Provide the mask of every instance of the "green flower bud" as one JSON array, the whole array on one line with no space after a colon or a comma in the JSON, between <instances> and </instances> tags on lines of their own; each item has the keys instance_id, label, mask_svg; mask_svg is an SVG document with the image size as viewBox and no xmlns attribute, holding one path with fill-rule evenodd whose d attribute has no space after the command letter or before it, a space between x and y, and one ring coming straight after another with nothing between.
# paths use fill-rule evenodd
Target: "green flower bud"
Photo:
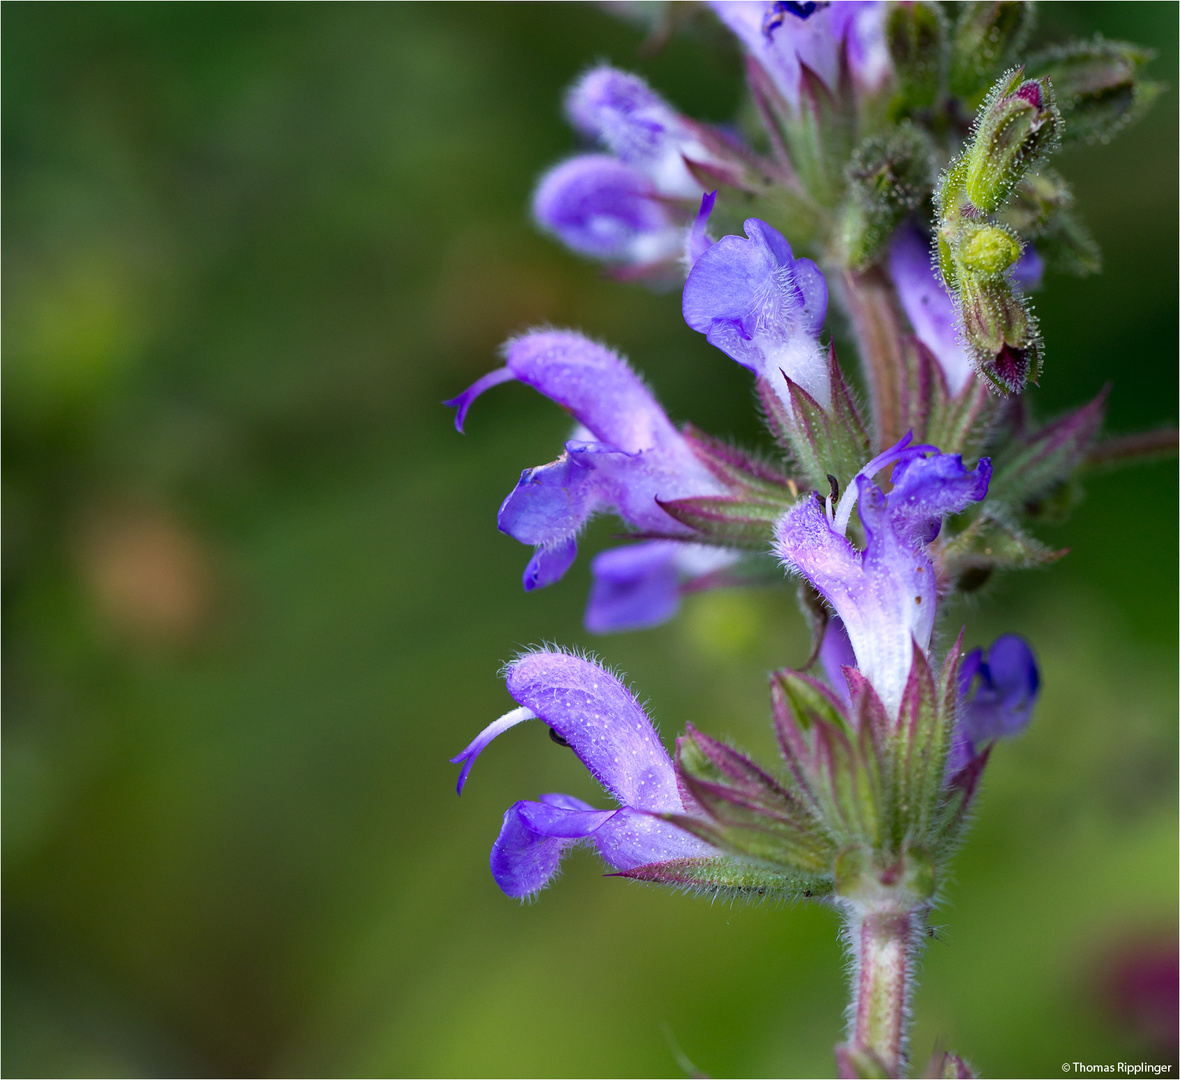
<instances>
[{"instance_id":1,"label":"green flower bud","mask_svg":"<svg viewBox=\"0 0 1180 1080\"><path fill-rule=\"evenodd\" d=\"M841 243L849 266L859 270L872 262L903 216L919 208L931 193L935 174L933 146L928 135L910 122L904 122L887 135L873 136L865 140L853 155L846 172L849 194L843 218Z\"/></svg>"},{"instance_id":2,"label":"green flower bud","mask_svg":"<svg viewBox=\"0 0 1180 1080\"><path fill-rule=\"evenodd\" d=\"M949 88L952 95L965 99L969 107L975 107L981 99L985 88L1003 67L1011 62L1026 42L1035 22L1034 4L1014 0L993 0L989 2L964 3L960 7L960 12L953 31L949 78Z\"/></svg>"},{"instance_id":3,"label":"green flower bud","mask_svg":"<svg viewBox=\"0 0 1180 1080\"><path fill-rule=\"evenodd\" d=\"M974 136L967 151L965 193L970 202L979 209L988 212L998 209L1032 164L1056 145L1061 127L1061 120L1047 79L1020 81L1022 70L1017 68L1008 78L999 82L981 109Z\"/></svg>"},{"instance_id":4,"label":"green flower bud","mask_svg":"<svg viewBox=\"0 0 1180 1080\"><path fill-rule=\"evenodd\" d=\"M1001 393L1019 393L1030 381L1035 382L1040 375L1041 345L1037 322L1026 299L1014 290L1003 277L984 279L964 274L960 279L960 302L965 339L980 373Z\"/></svg>"},{"instance_id":5,"label":"green flower bud","mask_svg":"<svg viewBox=\"0 0 1180 1080\"><path fill-rule=\"evenodd\" d=\"M1002 228L990 225L968 226L964 233L959 254L960 261L964 269L980 277L990 278L998 276L1015 264L1021 254L1022 246L1014 236Z\"/></svg>"},{"instance_id":6,"label":"green flower bud","mask_svg":"<svg viewBox=\"0 0 1180 1080\"><path fill-rule=\"evenodd\" d=\"M947 19L939 5L924 0L912 3L895 5L889 13L886 24L886 38L900 90L895 115L931 108L937 103L941 88L949 29Z\"/></svg>"},{"instance_id":7,"label":"green flower bud","mask_svg":"<svg viewBox=\"0 0 1180 1080\"><path fill-rule=\"evenodd\" d=\"M1069 141L1106 142L1118 131L1141 117L1163 88L1163 84L1142 80L1141 69L1154 56L1153 52L1127 43L1107 41L1099 37L1092 41L1052 47L1038 54L1028 65L1031 72L1051 80L1060 112L1066 123L1062 138Z\"/></svg>"}]
</instances>

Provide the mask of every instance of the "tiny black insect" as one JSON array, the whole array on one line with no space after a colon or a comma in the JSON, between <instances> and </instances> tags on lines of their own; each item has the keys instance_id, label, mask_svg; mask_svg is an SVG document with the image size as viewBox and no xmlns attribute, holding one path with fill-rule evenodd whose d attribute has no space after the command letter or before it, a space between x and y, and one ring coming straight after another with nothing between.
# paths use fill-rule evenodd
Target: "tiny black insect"
<instances>
[{"instance_id":1,"label":"tiny black insect","mask_svg":"<svg viewBox=\"0 0 1180 1080\"><path fill-rule=\"evenodd\" d=\"M564 747L570 747L570 743L554 729L550 727L548 730L549 736L552 741L557 744Z\"/></svg>"}]
</instances>

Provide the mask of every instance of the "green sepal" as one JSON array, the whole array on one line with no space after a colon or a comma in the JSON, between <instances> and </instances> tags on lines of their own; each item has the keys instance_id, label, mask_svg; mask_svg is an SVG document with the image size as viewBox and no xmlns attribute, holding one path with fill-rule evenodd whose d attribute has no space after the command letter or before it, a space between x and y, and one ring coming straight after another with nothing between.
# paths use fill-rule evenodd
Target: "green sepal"
<instances>
[{"instance_id":1,"label":"green sepal","mask_svg":"<svg viewBox=\"0 0 1180 1080\"><path fill-rule=\"evenodd\" d=\"M736 496L702 496L663 501L657 498L656 502L669 516L692 529L699 541L721 546L744 548L757 551L765 551L769 548L771 525L793 504L789 498L777 502Z\"/></svg>"},{"instance_id":2,"label":"green sepal","mask_svg":"<svg viewBox=\"0 0 1180 1080\"><path fill-rule=\"evenodd\" d=\"M983 446L991 419L997 409L998 399L987 391L986 385L974 380L968 380L957 397L936 402L929 419L923 441L937 445L945 453L958 453L967 458L977 458Z\"/></svg>"},{"instance_id":3,"label":"green sepal","mask_svg":"<svg viewBox=\"0 0 1180 1080\"><path fill-rule=\"evenodd\" d=\"M845 48L841 49L837 85L834 93L821 77L805 63L800 62L799 109L784 108L781 128L787 153L806 191L822 206L835 206L843 195L844 185L843 170L851 152L857 125L855 100Z\"/></svg>"},{"instance_id":4,"label":"green sepal","mask_svg":"<svg viewBox=\"0 0 1180 1080\"><path fill-rule=\"evenodd\" d=\"M708 893L750 898L764 897L790 899L827 896L833 891L830 879L797 874L750 860L729 856L707 858L687 858L649 864L609 875Z\"/></svg>"},{"instance_id":5,"label":"green sepal","mask_svg":"<svg viewBox=\"0 0 1180 1080\"><path fill-rule=\"evenodd\" d=\"M884 783L878 734L879 723L867 719L858 705L861 696L853 689L853 710L860 715L854 724L843 704L827 688L811 677L785 668L772 676L772 701L780 746L800 789L835 841L875 846L880 841Z\"/></svg>"},{"instance_id":6,"label":"green sepal","mask_svg":"<svg viewBox=\"0 0 1180 1080\"><path fill-rule=\"evenodd\" d=\"M965 767L951 777L944 791L935 829L936 843L936 855L942 856L948 854L957 844L969 819L969 811L992 748L990 744L973 757Z\"/></svg>"},{"instance_id":7,"label":"green sepal","mask_svg":"<svg viewBox=\"0 0 1180 1080\"><path fill-rule=\"evenodd\" d=\"M964 227L960 233L958 257L961 269L974 278L987 280L999 278L1017 262L1021 254L1023 245L1019 238L1005 227L986 224L973 224Z\"/></svg>"},{"instance_id":8,"label":"green sepal","mask_svg":"<svg viewBox=\"0 0 1180 1080\"><path fill-rule=\"evenodd\" d=\"M1005 74L995 85L979 111L972 137L963 153L967 166L963 190L973 206L985 212L996 211L1027 172L1037 161L1058 145L1062 124L1049 81L1024 79L1022 68L1018 67Z\"/></svg>"},{"instance_id":9,"label":"green sepal","mask_svg":"<svg viewBox=\"0 0 1180 1080\"><path fill-rule=\"evenodd\" d=\"M870 1048L839 1044L833 1049L837 1064L839 1077L849 1080L885 1080L894 1074Z\"/></svg>"},{"instance_id":10,"label":"green sepal","mask_svg":"<svg viewBox=\"0 0 1180 1080\"><path fill-rule=\"evenodd\" d=\"M1068 206L1064 206L1054 212L1036 237L1036 248L1050 269L1080 277L1100 272L1102 265L1101 250L1088 228Z\"/></svg>"},{"instance_id":11,"label":"green sepal","mask_svg":"<svg viewBox=\"0 0 1180 1080\"><path fill-rule=\"evenodd\" d=\"M799 495L793 480L768 463L718 438L708 435L691 424L686 424L681 433L691 450L713 475L729 488L774 499L788 499L792 501Z\"/></svg>"},{"instance_id":12,"label":"green sepal","mask_svg":"<svg viewBox=\"0 0 1180 1080\"><path fill-rule=\"evenodd\" d=\"M997 221L1026 239L1035 240L1037 250L1049 269L1080 276L1098 272L1101 267L1101 254L1096 241L1074 211L1074 196L1067 182L1054 170L1042 168L1036 172L1027 173L1011 194L1007 204L997 213Z\"/></svg>"},{"instance_id":13,"label":"green sepal","mask_svg":"<svg viewBox=\"0 0 1180 1080\"><path fill-rule=\"evenodd\" d=\"M1075 197L1068 183L1054 170L1046 168L1026 174L1012 191L1006 204L997 214L997 221L1006 226L1022 237L1034 239L1050 228L1054 215L1073 206Z\"/></svg>"},{"instance_id":14,"label":"green sepal","mask_svg":"<svg viewBox=\"0 0 1180 1080\"><path fill-rule=\"evenodd\" d=\"M827 412L805 391L790 379L786 380L791 397L792 411L785 434L791 449L803 473L812 486L825 491L828 486L827 475L833 475L843 488L870 457L868 434L838 364L833 343L829 350L829 373L832 396L831 413ZM777 418L781 420L788 411L780 403ZM762 398L777 397L768 387Z\"/></svg>"},{"instance_id":15,"label":"green sepal","mask_svg":"<svg viewBox=\"0 0 1180 1080\"><path fill-rule=\"evenodd\" d=\"M972 592L982 587L996 570L1021 569L1048 564L1064 556L1068 549L1052 550L1011 524L984 512L959 533L943 544L939 556L941 570L959 592Z\"/></svg>"},{"instance_id":16,"label":"green sepal","mask_svg":"<svg viewBox=\"0 0 1180 1080\"><path fill-rule=\"evenodd\" d=\"M740 233L742 224L749 216L771 221L791 221L792 239L804 248L814 242L821 220L821 212L813 201L796 187L792 177L767 163L765 168L760 169L748 163L741 168L685 159L685 166L705 190L716 190L717 200L711 220L712 227L726 233Z\"/></svg>"},{"instance_id":17,"label":"green sepal","mask_svg":"<svg viewBox=\"0 0 1180 1080\"><path fill-rule=\"evenodd\" d=\"M1043 366L1043 343L1038 322L1027 299L1003 277L973 277L961 271L959 293L965 341L972 355L977 372L1000 394L1020 393L1029 382L1037 383Z\"/></svg>"},{"instance_id":18,"label":"green sepal","mask_svg":"<svg viewBox=\"0 0 1180 1080\"><path fill-rule=\"evenodd\" d=\"M826 781L821 769L816 743L816 731L828 727L842 734L850 734L851 728L844 704L834 696L830 689L812 677L790 669L783 669L771 674L771 698L775 730L781 752L794 782L793 789L817 817L826 819L830 811L831 799L825 792Z\"/></svg>"},{"instance_id":19,"label":"green sepal","mask_svg":"<svg viewBox=\"0 0 1180 1080\"><path fill-rule=\"evenodd\" d=\"M707 816L666 815L667 819L729 853L766 862L805 874L821 874L830 868L833 851L829 839L799 800L737 751L690 728L678 741L676 762L679 778Z\"/></svg>"},{"instance_id":20,"label":"green sepal","mask_svg":"<svg viewBox=\"0 0 1180 1080\"><path fill-rule=\"evenodd\" d=\"M893 739L892 779L894 783L893 816L894 839L899 845L903 838L925 838L930 830L938 809L948 737L939 695L928 663L922 650L913 641L911 664L899 711L897 731Z\"/></svg>"},{"instance_id":21,"label":"green sepal","mask_svg":"<svg viewBox=\"0 0 1180 1080\"><path fill-rule=\"evenodd\" d=\"M993 460L993 473L988 492L988 505L1016 512L1070 478L1082 464L1101 427L1109 387L1106 387L1089 403L1028 434L1023 433L1006 443Z\"/></svg>"},{"instance_id":22,"label":"green sepal","mask_svg":"<svg viewBox=\"0 0 1180 1080\"><path fill-rule=\"evenodd\" d=\"M776 820L807 830L813 823L810 814L800 800L742 753L688 725L685 734L678 739L676 761L678 773L695 795L698 785L704 793L704 798L699 800L708 812L725 802L760 810Z\"/></svg>"}]
</instances>

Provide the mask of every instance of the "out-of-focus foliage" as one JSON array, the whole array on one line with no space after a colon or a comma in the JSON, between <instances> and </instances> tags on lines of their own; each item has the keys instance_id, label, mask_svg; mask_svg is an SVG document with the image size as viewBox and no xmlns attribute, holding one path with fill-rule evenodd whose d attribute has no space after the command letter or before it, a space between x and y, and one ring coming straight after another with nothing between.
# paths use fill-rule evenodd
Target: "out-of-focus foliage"
<instances>
[{"instance_id":1,"label":"out-of-focus foliage","mask_svg":"<svg viewBox=\"0 0 1180 1080\"><path fill-rule=\"evenodd\" d=\"M807 635L786 594L735 591L691 598L678 623L647 633L592 640L580 627L587 559L559 586L525 597L518 584L527 551L494 530L494 511L523 466L545 458L567 423L547 401L510 386L479 402L461 439L439 402L494 365L494 348L509 333L539 321L579 327L629 352L676 417L752 442L758 432L745 378L682 323L677 299L605 280L532 231L524 213L534 176L574 145L558 111L562 88L596 57L640 70L686 113L723 121L740 105L737 52L696 22L651 58L638 30L592 7L524 5L26 5L7 7L4 44L5 407L4 1070L7 1075L672 1075L680 1051L710 1075L823 1075L844 999L834 917L822 908L727 908L606 878L584 857L533 907L505 901L486 870L487 851L510 801L557 789L598 798L573 759L528 724L488 753L461 801L446 759L509 703L495 672L518 647L545 639L594 648L642 687L667 739L689 721L771 757L765 671L804 659ZM1030 733L994 754L976 826L947 891L945 940L928 949L914 1052L948 1041L989 1075L1051 1075L1067 1061L1162 1060L1176 1048L1135 1010L1111 1006L1120 958L1171 949L1176 901L1175 468L1169 462L1093 478L1071 519L1040 534L1072 554L1043 572L984 592L970 618L974 639L1023 632L1043 658L1044 700ZM1175 419L1176 92L1113 145L1070 148L1078 204L1103 248L1105 272L1080 281L1051 275L1036 305L1052 362L1032 404L1045 416L1088 399L1110 378L1110 428L1128 431ZM1037 40L1096 33L1159 49L1151 74L1176 86L1177 11L1172 5L1044 5Z\"/></svg>"}]
</instances>

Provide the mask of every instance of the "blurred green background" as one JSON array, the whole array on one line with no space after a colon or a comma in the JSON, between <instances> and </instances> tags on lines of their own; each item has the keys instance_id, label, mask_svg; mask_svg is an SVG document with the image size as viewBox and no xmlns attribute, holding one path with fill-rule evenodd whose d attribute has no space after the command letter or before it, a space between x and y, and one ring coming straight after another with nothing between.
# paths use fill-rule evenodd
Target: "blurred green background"
<instances>
[{"instance_id":1,"label":"blurred green background","mask_svg":"<svg viewBox=\"0 0 1180 1080\"><path fill-rule=\"evenodd\" d=\"M556 789L602 800L577 761L528 724L486 753L461 801L447 759L510 704L496 670L518 647L547 640L591 649L629 674L669 739L689 721L772 759L765 672L805 656L803 629L786 591L700 594L664 629L595 640L580 628L589 559L616 527L598 522L566 581L530 597L518 585L528 550L495 531L495 510L523 467L553 458L568 421L551 403L517 385L480 400L460 438L440 402L490 368L506 335L542 321L578 327L622 349L649 378L673 417L759 444L747 374L682 325L677 298L611 282L531 229L526 204L538 172L576 145L559 112L562 88L596 58L641 71L686 112L722 122L741 102L737 54L699 29L646 56L642 31L591 5L7 4L4 11L5 434L4 1073L9 1076L677 1076L679 1052L710 1076L829 1076L845 995L833 914L821 908L713 904L612 879L584 852L533 906L505 900L487 872L487 853L508 803ZM1043 661L1044 697L1032 730L992 756L977 824L955 867L917 1001L916 1058L942 1040L992 1076L1061 1075L1062 1061L1158 1060L1175 1052L1175 1000L1130 993L1139 965L1174 964L1177 896L1175 464L1168 462L1092 477L1073 519L1040 535L1074 551L1051 569L1003 580L962 614L972 645L1011 629L1032 638ZM1131 3L1046 5L1042 34L1101 32L1158 48L1151 74L1172 84L1147 121L1111 145L1075 150L1059 159L1106 254L1105 274L1085 281L1051 277L1038 301L1049 352L1035 407L1047 416L1113 385L1108 428L1119 433L1176 419L1177 7Z\"/></svg>"}]
</instances>

